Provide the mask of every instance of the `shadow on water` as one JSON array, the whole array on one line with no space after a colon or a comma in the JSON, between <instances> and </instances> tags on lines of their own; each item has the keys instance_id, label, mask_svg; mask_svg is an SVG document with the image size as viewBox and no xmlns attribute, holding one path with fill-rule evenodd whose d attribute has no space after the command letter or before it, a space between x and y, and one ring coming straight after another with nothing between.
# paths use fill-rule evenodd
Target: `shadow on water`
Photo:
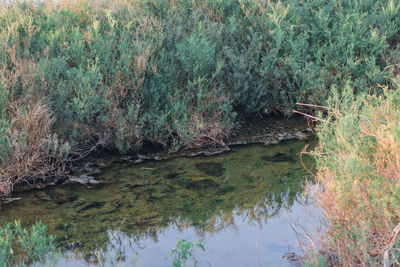
<instances>
[{"instance_id":1,"label":"shadow on water","mask_svg":"<svg viewBox=\"0 0 400 267\"><path fill-rule=\"evenodd\" d=\"M289 141L274 146L252 145L235 147L229 152L217 156L188 158L175 158L159 162L147 162L132 166L128 163L115 163L95 178L105 181L101 187L87 188L83 186L73 185L51 188L45 190L20 194L21 200L1 208L0 223L5 223L19 218L24 225L40 220L48 226L50 233L55 234L65 252L64 265L83 265L87 262L97 263L92 251L105 250L115 250L122 260L135 252L142 261L142 266L168 266L168 262L164 258L174 246L177 239L186 238L203 242L206 247L206 259L215 266L258 266L254 242L256 236L262 264L288 264L281 259L282 254L287 252L287 239L295 240L287 221L283 219L282 214L300 214L303 206L300 202L306 174L299 160L299 153L307 143L306 141ZM309 166L314 165L310 158L304 158L303 162Z\"/></svg>"}]
</instances>

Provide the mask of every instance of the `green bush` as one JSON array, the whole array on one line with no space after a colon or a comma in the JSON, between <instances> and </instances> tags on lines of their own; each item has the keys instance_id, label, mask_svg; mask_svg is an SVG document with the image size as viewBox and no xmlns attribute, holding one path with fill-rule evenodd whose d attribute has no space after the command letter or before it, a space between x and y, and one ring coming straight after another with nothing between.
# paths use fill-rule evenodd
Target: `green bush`
<instances>
[{"instance_id":1,"label":"green bush","mask_svg":"<svg viewBox=\"0 0 400 267\"><path fill-rule=\"evenodd\" d=\"M53 114L52 132L61 144L67 144L73 154L84 155L87 148L99 143L124 153L138 150L144 142L158 143L171 150L219 144L234 125L236 114L253 115L262 112L278 111L290 116L293 105L298 102L326 103L331 87L343 88L346 80L357 94L381 91L377 84L386 82L392 68L384 69L387 65L395 63L396 58L392 55L399 40L400 18L400 4L392 0L341 1L337 0L228 1L216 0L199 1L175 0L118 1L113 4L103 1L80 0L51 3L43 1L14 1L0 6L0 162L11 154L8 134L13 131L14 111L17 107L40 102Z\"/></svg>"}]
</instances>

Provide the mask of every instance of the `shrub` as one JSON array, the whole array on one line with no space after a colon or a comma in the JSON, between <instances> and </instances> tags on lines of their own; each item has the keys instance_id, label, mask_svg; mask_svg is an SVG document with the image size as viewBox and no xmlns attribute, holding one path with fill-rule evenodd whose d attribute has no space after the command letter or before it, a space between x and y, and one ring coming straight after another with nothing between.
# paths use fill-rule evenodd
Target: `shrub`
<instances>
[{"instance_id":1,"label":"shrub","mask_svg":"<svg viewBox=\"0 0 400 267\"><path fill-rule=\"evenodd\" d=\"M400 111L399 107L400 95L399 84L397 80L396 90L390 90L384 86L384 95L378 96L374 95L356 99L352 91L348 85L344 95L336 94L330 99L329 114L318 127L318 135L320 143L314 154L317 164L318 173L315 178L319 189L316 195L317 204L322 208L329 227L323 246L325 251L334 251L337 258L338 263L330 263L346 266L364 265L371 266L382 266L384 251L389 250L389 240L396 237L391 235L399 221L398 213L400 185L399 177L400 155ZM386 263L395 261L399 255L395 248L389 252Z\"/></svg>"},{"instance_id":2,"label":"shrub","mask_svg":"<svg viewBox=\"0 0 400 267\"><path fill-rule=\"evenodd\" d=\"M14 103L9 106L7 111L9 118L2 121L2 129L5 133L2 138L2 152L0 160L1 167L0 172L0 194L7 194L11 192L14 184L33 177L41 179L46 179L49 175L60 174L63 170L63 160L69 151L69 144L61 144L56 137L51 132L51 128L53 120L52 115L46 106L40 102L22 105Z\"/></svg>"}]
</instances>

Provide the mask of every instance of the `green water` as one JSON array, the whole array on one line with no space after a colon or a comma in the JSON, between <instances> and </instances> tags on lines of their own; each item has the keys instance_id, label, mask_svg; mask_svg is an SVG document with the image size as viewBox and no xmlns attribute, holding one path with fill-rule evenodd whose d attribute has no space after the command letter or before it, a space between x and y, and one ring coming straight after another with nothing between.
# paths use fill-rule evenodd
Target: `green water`
<instances>
[{"instance_id":1,"label":"green water","mask_svg":"<svg viewBox=\"0 0 400 267\"><path fill-rule=\"evenodd\" d=\"M309 141L287 141L276 146L250 145L233 147L231 151L216 156L183 158L177 158L161 161L151 161L135 164L128 162L114 163L95 178L104 181L103 185L89 188L81 185L65 185L38 191L33 191L17 195L21 200L1 206L0 224L20 218L24 225L41 220L49 227L49 233L57 235L57 239L64 252L64 257L59 264L65 266L83 266L98 264L96 251L103 251L116 261L128 264L133 254L141 261L141 266L170 266L172 259L165 259L179 238L185 238L194 242L202 242L207 251L196 254L201 266L243 266L278 265L290 265L281 256L295 245L295 236L287 219L295 219L304 213L304 207L302 194L306 173L300 162L299 153ZM307 156L302 162L311 167L313 163Z\"/></svg>"}]
</instances>

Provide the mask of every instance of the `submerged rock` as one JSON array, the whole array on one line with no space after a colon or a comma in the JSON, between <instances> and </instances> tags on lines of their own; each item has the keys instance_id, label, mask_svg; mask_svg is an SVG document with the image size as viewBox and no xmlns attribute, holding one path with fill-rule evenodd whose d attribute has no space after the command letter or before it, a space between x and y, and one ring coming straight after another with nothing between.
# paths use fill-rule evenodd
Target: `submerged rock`
<instances>
[{"instance_id":1,"label":"submerged rock","mask_svg":"<svg viewBox=\"0 0 400 267\"><path fill-rule=\"evenodd\" d=\"M174 179L180 176L182 173L172 172L174 173L170 173L165 176L165 178L170 179Z\"/></svg>"},{"instance_id":2,"label":"submerged rock","mask_svg":"<svg viewBox=\"0 0 400 267\"><path fill-rule=\"evenodd\" d=\"M9 203L22 199L20 198L3 198L1 199L0 197L0 203Z\"/></svg>"},{"instance_id":3,"label":"submerged rock","mask_svg":"<svg viewBox=\"0 0 400 267\"><path fill-rule=\"evenodd\" d=\"M47 194L49 196L51 201L55 202L56 204L60 205L75 201L77 198L77 196L68 192L66 192L62 190L53 189L46 192L46 196Z\"/></svg>"},{"instance_id":4,"label":"submerged rock","mask_svg":"<svg viewBox=\"0 0 400 267\"><path fill-rule=\"evenodd\" d=\"M92 209L99 209L103 207L106 203L102 201L103 202L96 201L94 202L93 202L81 208L78 212L81 212Z\"/></svg>"},{"instance_id":5,"label":"submerged rock","mask_svg":"<svg viewBox=\"0 0 400 267\"><path fill-rule=\"evenodd\" d=\"M193 179L187 184L186 188L193 189L197 188L200 189L210 187L215 187L219 185L213 180L211 179Z\"/></svg>"},{"instance_id":6,"label":"submerged rock","mask_svg":"<svg viewBox=\"0 0 400 267\"><path fill-rule=\"evenodd\" d=\"M278 163L281 162L295 162L295 160L291 154L285 154L279 152L272 156L263 157L264 160L267 161Z\"/></svg>"},{"instance_id":7,"label":"submerged rock","mask_svg":"<svg viewBox=\"0 0 400 267\"><path fill-rule=\"evenodd\" d=\"M213 162L199 162L201 163L196 163L196 168L208 175L213 176L221 176L224 174L225 170L226 169L222 167L222 164Z\"/></svg>"},{"instance_id":8,"label":"submerged rock","mask_svg":"<svg viewBox=\"0 0 400 267\"><path fill-rule=\"evenodd\" d=\"M153 186L159 184L160 184L161 180L160 178L142 177L141 178L137 177L133 179L129 181L130 182L126 184L126 187L130 188L132 190L139 187L148 186L152 185Z\"/></svg>"},{"instance_id":9,"label":"submerged rock","mask_svg":"<svg viewBox=\"0 0 400 267\"><path fill-rule=\"evenodd\" d=\"M95 185L103 183L102 181L99 181L94 178L94 177L84 174L78 177L74 176L70 176L66 182L65 182L66 184L79 183L85 185Z\"/></svg>"}]
</instances>

